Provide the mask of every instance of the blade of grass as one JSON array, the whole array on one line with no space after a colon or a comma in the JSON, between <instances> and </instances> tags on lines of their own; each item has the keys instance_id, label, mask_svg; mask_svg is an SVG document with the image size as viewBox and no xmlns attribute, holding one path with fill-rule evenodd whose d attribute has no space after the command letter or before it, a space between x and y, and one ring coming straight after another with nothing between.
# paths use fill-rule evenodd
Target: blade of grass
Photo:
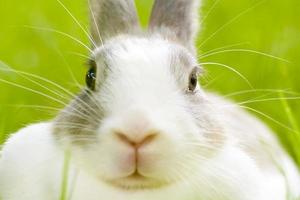
<instances>
[{"instance_id":1,"label":"blade of grass","mask_svg":"<svg viewBox=\"0 0 300 200\"><path fill-rule=\"evenodd\" d=\"M299 146L300 140L300 129L298 124L289 104L285 98L285 95L281 92L280 91L279 96L280 96L282 105L288 118L289 122L291 126L295 131L295 132L288 134L287 135L291 143L293 152L295 155L296 163L297 161L299 167L300 162L300 150L298 144Z\"/></svg>"},{"instance_id":2,"label":"blade of grass","mask_svg":"<svg viewBox=\"0 0 300 200\"><path fill-rule=\"evenodd\" d=\"M0 129L0 151L1 149L1 144L3 144L5 140L5 129L6 119L3 115L1 118Z\"/></svg>"},{"instance_id":3,"label":"blade of grass","mask_svg":"<svg viewBox=\"0 0 300 200\"><path fill-rule=\"evenodd\" d=\"M61 191L59 200L67 200L68 194L68 187L69 171L69 165L71 156L69 151L66 151L64 156L64 160L62 174Z\"/></svg>"}]
</instances>

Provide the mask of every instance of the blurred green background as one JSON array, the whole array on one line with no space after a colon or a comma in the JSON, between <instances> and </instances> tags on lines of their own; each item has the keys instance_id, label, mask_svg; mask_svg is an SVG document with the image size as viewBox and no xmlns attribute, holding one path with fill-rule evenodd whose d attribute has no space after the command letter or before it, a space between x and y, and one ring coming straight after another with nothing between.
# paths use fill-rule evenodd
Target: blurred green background
<instances>
[{"instance_id":1,"label":"blurred green background","mask_svg":"<svg viewBox=\"0 0 300 200\"><path fill-rule=\"evenodd\" d=\"M299 98L300 86L300 0L294 0L238 0L205 0L201 9L202 19L201 24L202 28L197 43L201 62L205 63L206 75L201 79L203 87L227 96L258 116L267 123L278 135L283 143L294 157L299 160L300 150L299 134L300 102ZM30 123L51 119L56 114L58 109L63 107L61 101L68 102L68 98L57 95L58 88L50 84L35 78L34 80L42 84L42 87L31 81L23 74L11 72L7 69L11 68L38 75L50 80L73 92L78 92L79 88L76 81L83 85L86 69L85 64L88 51L82 46L56 31L67 33L89 45L87 37L79 27L56 0L29 0L25 1L15 0L0 0L0 69L0 144L5 141L9 134ZM88 11L87 0L62 0L66 6L84 27L88 29ZM150 12L152 0L136 0L138 9L142 23L145 27ZM250 82L251 86L240 76L232 70L238 71ZM291 61L288 62L265 55L269 54ZM52 96L53 98L45 97L41 93ZM45 88L55 90L53 94ZM18 88L16 84L24 88Z\"/></svg>"}]
</instances>

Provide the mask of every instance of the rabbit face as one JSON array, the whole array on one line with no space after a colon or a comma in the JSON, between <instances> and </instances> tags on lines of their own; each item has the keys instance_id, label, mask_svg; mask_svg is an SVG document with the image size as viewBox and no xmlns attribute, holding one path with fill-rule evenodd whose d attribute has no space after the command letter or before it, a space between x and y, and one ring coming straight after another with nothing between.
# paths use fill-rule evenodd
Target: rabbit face
<instances>
[{"instance_id":1,"label":"rabbit face","mask_svg":"<svg viewBox=\"0 0 300 200\"><path fill-rule=\"evenodd\" d=\"M72 155L80 167L101 181L118 188L131 189L159 188L187 180L197 168L219 150L221 130L203 93L197 82L197 77L201 70L194 55L188 37L191 41L191 30L186 34L179 29L172 31L172 23L168 29L167 24L161 29L153 24L160 24L157 12L153 18L151 35L132 35L129 30L137 29L132 16L125 21L134 28L122 28L123 21L128 15L118 18L114 15L110 17L101 17L102 13L98 19L112 19L114 23L119 24L117 32L125 32L107 39L108 34L114 36L115 32L101 32L104 38L94 52L92 56L92 65L87 77L89 89L85 89L57 118L56 123L55 134L71 151ZM187 12L192 5L183 1L176 1L179 5L171 4L183 12ZM108 1L112 7L114 3L120 2L119 8L114 7L108 12L103 14L108 15L126 4L122 1ZM131 1L127 1L126 9L130 9ZM181 25L189 27L184 20ZM167 1L156 1L157 5ZM108 24L99 22L104 28ZM156 5L160 10L163 6ZM167 8L172 10L168 4ZM179 9L185 5L184 9ZM135 13L131 11L127 13Z\"/></svg>"},{"instance_id":2,"label":"rabbit face","mask_svg":"<svg viewBox=\"0 0 300 200\"><path fill-rule=\"evenodd\" d=\"M94 57L97 69L96 76L96 85L93 91L85 91L79 99L74 101L62 114L57 127L61 127L59 132L64 132L64 137L68 138L74 156L86 170L101 180L119 187L135 189L140 188L157 187L174 183L191 174L199 164L209 158L210 153L216 150L207 146L212 144L210 138L216 131L216 126L207 115L206 110L209 106L201 89L193 79L200 69L195 59L184 47L157 37L143 38L136 37L130 38L123 36L110 41L102 47L95 50ZM85 111L86 117L76 117L76 110ZM81 124L68 129L60 124Z\"/></svg>"},{"instance_id":3,"label":"rabbit face","mask_svg":"<svg viewBox=\"0 0 300 200\"><path fill-rule=\"evenodd\" d=\"M190 145L184 145L184 141L188 142L190 138L196 138L200 131L196 126L193 118L189 113L187 96L199 92L198 88L193 91L189 91L190 74L197 65L192 57L185 49L158 39L125 38L113 41L103 48L97 50L95 54L98 66L106 63L108 69L106 77L97 85L99 90L94 94L102 107L103 115L102 123L97 128L97 138L100 144L96 145L97 150L91 152L98 152L91 160L91 167L104 179L110 182L130 187L139 187L154 186L171 182L176 177L174 173L180 173L179 167L185 156L189 151ZM99 70L98 74L104 73Z\"/></svg>"}]
</instances>

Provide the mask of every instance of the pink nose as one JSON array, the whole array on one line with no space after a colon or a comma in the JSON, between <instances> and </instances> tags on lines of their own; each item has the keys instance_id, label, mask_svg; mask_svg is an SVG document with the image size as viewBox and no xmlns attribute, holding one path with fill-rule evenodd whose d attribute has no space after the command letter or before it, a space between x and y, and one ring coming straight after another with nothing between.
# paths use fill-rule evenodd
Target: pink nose
<instances>
[{"instance_id":1,"label":"pink nose","mask_svg":"<svg viewBox=\"0 0 300 200\"><path fill-rule=\"evenodd\" d=\"M134 138L132 138L128 135L124 133L120 132L117 132L115 133L117 137L121 142L130 146L136 149L140 149L139 148L148 144L152 142L156 138L158 134L155 132L149 132L142 135L142 137Z\"/></svg>"}]
</instances>

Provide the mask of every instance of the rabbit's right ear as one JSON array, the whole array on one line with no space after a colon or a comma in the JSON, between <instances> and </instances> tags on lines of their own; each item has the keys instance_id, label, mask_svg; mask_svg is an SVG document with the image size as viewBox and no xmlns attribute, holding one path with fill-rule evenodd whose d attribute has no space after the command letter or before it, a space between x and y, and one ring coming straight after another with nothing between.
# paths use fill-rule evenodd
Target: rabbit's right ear
<instances>
[{"instance_id":1,"label":"rabbit's right ear","mask_svg":"<svg viewBox=\"0 0 300 200\"><path fill-rule=\"evenodd\" d=\"M120 34L126 34L131 33L135 31L139 28L139 24L136 10L134 0L89 0L91 13L90 15L91 21L91 31L93 40L98 44L100 44L106 40Z\"/></svg>"},{"instance_id":2,"label":"rabbit's right ear","mask_svg":"<svg viewBox=\"0 0 300 200\"><path fill-rule=\"evenodd\" d=\"M167 38L175 41L181 44L186 47L192 51L194 50L194 41L196 34L198 30L198 13L200 2L202 0L156 0L153 9L150 22L150 30L153 32L157 32Z\"/></svg>"}]
</instances>

